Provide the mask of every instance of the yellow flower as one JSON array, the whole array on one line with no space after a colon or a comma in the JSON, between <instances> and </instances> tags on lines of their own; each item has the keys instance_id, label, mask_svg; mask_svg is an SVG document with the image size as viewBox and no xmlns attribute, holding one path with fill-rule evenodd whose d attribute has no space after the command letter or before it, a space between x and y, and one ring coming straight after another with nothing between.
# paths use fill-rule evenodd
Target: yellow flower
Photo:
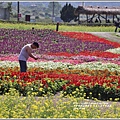
<instances>
[{"instance_id":1,"label":"yellow flower","mask_svg":"<svg viewBox=\"0 0 120 120\"><path fill-rule=\"evenodd\" d=\"M11 76L7 76L8 80L10 77Z\"/></svg>"},{"instance_id":2,"label":"yellow flower","mask_svg":"<svg viewBox=\"0 0 120 120\"><path fill-rule=\"evenodd\" d=\"M92 92L88 93L91 95L92 95Z\"/></svg>"},{"instance_id":3,"label":"yellow flower","mask_svg":"<svg viewBox=\"0 0 120 120\"><path fill-rule=\"evenodd\" d=\"M43 91L43 88L39 88L39 91Z\"/></svg>"},{"instance_id":4,"label":"yellow flower","mask_svg":"<svg viewBox=\"0 0 120 120\"><path fill-rule=\"evenodd\" d=\"M31 85L30 81L29 83L28 81L27 85Z\"/></svg>"},{"instance_id":5,"label":"yellow flower","mask_svg":"<svg viewBox=\"0 0 120 120\"><path fill-rule=\"evenodd\" d=\"M76 91L73 91L72 94L76 94Z\"/></svg>"},{"instance_id":6,"label":"yellow flower","mask_svg":"<svg viewBox=\"0 0 120 120\"><path fill-rule=\"evenodd\" d=\"M35 105L31 105L31 108L35 110L39 109L37 108L39 107Z\"/></svg>"},{"instance_id":7,"label":"yellow flower","mask_svg":"<svg viewBox=\"0 0 120 120\"><path fill-rule=\"evenodd\" d=\"M28 118L30 117L26 115L23 117Z\"/></svg>"},{"instance_id":8,"label":"yellow flower","mask_svg":"<svg viewBox=\"0 0 120 120\"><path fill-rule=\"evenodd\" d=\"M46 101L45 104L47 108L49 105Z\"/></svg>"},{"instance_id":9,"label":"yellow flower","mask_svg":"<svg viewBox=\"0 0 120 120\"><path fill-rule=\"evenodd\" d=\"M84 93L84 98L86 95L86 93Z\"/></svg>"},{"instance_id":10,"label":"yellow flower","mask_svg":"<svg viewBox=\"0 0 120 120\"><path fill-rule=\"evenodd\" d=\"M58 116L56 113L53 118L57 118Z\"/></svg>"},{"instance_id":11,"label":"yellow flower","mask_svg":"<svg viewBox=\"0 0 120 120\"><path fill-rule=\"evenodd\" d=\"M41 86L43 86L42 82L40 85Z\"/></svg>"},{"instance_id":12,"label":"yellow flower","mask_svg":"<svg viewBox=\"0 0 120 120\"><path fill-rule=\"evenodd\" d=\"M115 98L115 101L118 101L119 99L120 98Z\"/></svg>"},{"instance_id":13,"label":"yellow flower","mask_svg":"<svg viewBox=\"0 0 120 120\"><path fill-rule=\"evenodd\" d=\"M78 87L77 89L76 87L76 91L79 91Z\"/></svg>"},{"instance_id":14,"label":"yellow flower","mask_svg":"<svg viewBox=\"0 0 120 120\"><path fill-rule=\"evenodd\" d=\"M17 78L17 76L15 75L12 77Z\"/></svg>"},{"instance_id":15,"label":"yellow flower","mask_svg":"<svg viewBox=\"0 0 120 120\"><path fill-rule=\"evenodd\" d=\"M46 81L49 83L52 81L50 80Z\"/></svg>"},{"instance_id":16,"label":"yellow flower","mask_svg":"<svg viewBox=\"0 0 120 120\"><path fill-rule=\"evenodd\" d=\"M19 81L19 85L22 85L21 81L20 83Z\"/></svg>"},{"instance_id":17,"label":"yellow flower","mask_svg":"<svg viewBox=\"0 0 120 120\"><path fill-rule=\"evenodd\" d=\"M74 115L70 114L70 118L73 118L73 116Z\"/></svg>"},{"instance_id":18,"label":"yellow flower","mask_svg":"<svg viewBox=\"0 0 120 120\"><path fill-rule=\"evenodd\" d=\"M32 95L37 95L39 93L37 92L32 92Z\"/></svg>"},{"instance_id":19,"label":"yellow flower","mask_svg":"<svg viewBox=\"0 0 120 120\"><path fill-rule=\"evenodd\" d=\"M79 111L79 110L80 109L76 108L72 110L76 113L80 112Z\"/></svg>"},{"instance_id":20,"label":"yellow flower","mask_svg":"<svg viewBox=\"0 0 120 120\"><path fill-rule=\"evenodd\" d=\"M112 101L112 98L109 98L110 101Z\"/></svg>"}]
</instances>

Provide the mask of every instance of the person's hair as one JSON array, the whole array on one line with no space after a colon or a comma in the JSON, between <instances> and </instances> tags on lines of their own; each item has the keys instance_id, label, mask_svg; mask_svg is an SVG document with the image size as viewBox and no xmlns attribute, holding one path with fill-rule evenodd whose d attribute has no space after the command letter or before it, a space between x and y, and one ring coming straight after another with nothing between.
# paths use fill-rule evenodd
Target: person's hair
<instances>
[{"instance_id":1,"label":"person's hair","mask_svg":"<svg viewBox=\"0 0 120 120\"><path fill-rule=\"evenodd\" d=\"M39 48L39 44L37 42L33 42L33 46L34 45L38 48Z\"/></svg>"}]
</instances>

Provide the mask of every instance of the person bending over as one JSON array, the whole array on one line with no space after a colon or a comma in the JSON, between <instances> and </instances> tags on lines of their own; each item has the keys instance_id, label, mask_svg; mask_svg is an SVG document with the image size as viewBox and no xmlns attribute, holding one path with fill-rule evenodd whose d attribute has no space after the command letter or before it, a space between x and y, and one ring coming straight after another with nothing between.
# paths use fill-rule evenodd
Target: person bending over
<instances>
[{"instance_id":1,"label":"person bending over","mask_svg":"<svg viewBox=\"0 0 120 120\"><path fill-rule=\"evenodd\" d=\"M30 57L36 60L38 59L40 59L32 54L32 50L35 49L39 48L39 44L36 42L31 43L33 44L27 44L24 46L23 47L21 50L18 58L20 67L20 72L26 72L27 70L27 61L29 57Z\"/></svg>"}]
</instances>

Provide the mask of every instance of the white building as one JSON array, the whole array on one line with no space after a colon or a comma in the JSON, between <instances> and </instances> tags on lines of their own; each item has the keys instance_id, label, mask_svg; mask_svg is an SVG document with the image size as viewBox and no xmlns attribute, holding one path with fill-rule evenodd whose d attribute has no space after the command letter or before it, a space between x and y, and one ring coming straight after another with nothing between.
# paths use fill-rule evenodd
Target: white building
<instances>
[{"instance_id":1,"label":"white building","mask_svg":"<svg viewBox=\"0 0 120 120\"><path fill-rule=\"evenodd\" d=\"M0 19L5 20L9 20L10 18L10 13L8 8L0 8Z\"/></svg>"}]
</instances>

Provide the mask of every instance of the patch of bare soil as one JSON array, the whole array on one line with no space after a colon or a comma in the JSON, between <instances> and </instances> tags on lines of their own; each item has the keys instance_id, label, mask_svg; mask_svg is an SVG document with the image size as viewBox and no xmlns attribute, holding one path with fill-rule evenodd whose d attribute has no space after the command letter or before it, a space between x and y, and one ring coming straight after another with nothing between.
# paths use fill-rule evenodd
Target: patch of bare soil
<instances>
[{"instance_id":1,"label":"patch of bare soil","mask_svg":"<svg viewBox=\"0 0 120 120\"><path fill-rule=\"evenodd\" d=\"M113 42L117 42L120 43L120 33L110 32L88 32L94 35L99 37L104 38Z\"/></svg>"}]
</instances>

